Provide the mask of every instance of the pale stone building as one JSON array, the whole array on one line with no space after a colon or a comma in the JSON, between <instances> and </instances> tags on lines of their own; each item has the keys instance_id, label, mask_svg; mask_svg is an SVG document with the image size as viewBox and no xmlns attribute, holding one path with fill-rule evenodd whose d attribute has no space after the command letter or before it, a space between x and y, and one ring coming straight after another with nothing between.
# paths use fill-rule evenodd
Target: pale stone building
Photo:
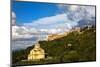
<instances>
[{"instance_id":1,"label":"pale stone building","mask_svg":"<svg viewBox=\"0 0 100 67\"><path fill-rule=\"evenodd\" d=\"M76 31L80 34L82 33L81 30L81 28L80 27L76 27L74 28L69 31L57 34L53 34L49 35L48 34L47 41L51 41L56 39L61 38L68 35L68 34L73 32Z\"/></svg>"},{"instance_id":2,"label":"pale stone building","mask_svg":"<svg viewBox=\"0 0 100 67\"><path fill-rule=\"evenodd\" d=\"M80 27L76 27L75 30L76 31L79 33L80 33L81 29Z\"/></svg>"},{"instance_id":3,"label":"pale stone building","mask_svg":"<svg viewBox=\"0 0 100 67\"><path fill-rule=\"evenodd\" d=\"M45 51L41 48L39 43L36 43L34 47L30 52L28 56L28 60L38 60L46 58L45 57Z\"/></svg>"},{"instance_id":4,"label":"pale stone building","mask_svg":"<svg viewBox=\"0 0 100 67\"><path fill-rule=\"evenodd\" d=\"M66 32L57 34L48 35L48 41L50 41L61 38L68 35L69 33L70 32Z\"/></svg>"}]
</instances>

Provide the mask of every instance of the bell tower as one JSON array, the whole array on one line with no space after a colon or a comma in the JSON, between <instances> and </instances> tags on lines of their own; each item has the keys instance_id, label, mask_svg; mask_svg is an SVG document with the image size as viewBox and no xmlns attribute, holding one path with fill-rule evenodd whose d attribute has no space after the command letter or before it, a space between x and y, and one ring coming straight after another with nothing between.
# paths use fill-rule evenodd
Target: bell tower
<instances>
[{"instance_id":1,"label":"bell tower","mask_svg":"<svg viewBox=\"0 0 100 67\"><path fill-rule=\"evenodd\" d=\"M40 48L40 44L37 42L34 47L35 48Z\"/></svg>"}]
</instances>

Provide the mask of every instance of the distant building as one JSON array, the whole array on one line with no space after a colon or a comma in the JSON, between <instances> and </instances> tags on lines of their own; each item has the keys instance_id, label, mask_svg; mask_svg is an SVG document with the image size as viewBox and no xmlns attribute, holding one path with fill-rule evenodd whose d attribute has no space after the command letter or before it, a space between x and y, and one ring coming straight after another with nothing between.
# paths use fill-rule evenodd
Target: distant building
<instances>
[{"instance_id":1,"label":"distant building","mask_svg":"<svg viewBox=\"0 0 100 67\"><path fill-rule=\"evenodd\" d=\"M68 35L69 33L70 32L66 32L57 34L48 35L48 41L51 41L56 39L61 38Z\"/></svg>"},{"instance_id":2,"label":"distant building","mask_svg":"<svg viewBox=\"0 0 100 67\"><path fill-rule=\"evenodd\" d=\"M28 60L32 60L30 61L35 60L45 59L45 53L44 49L41 48L39 43L36 43L34 47L30 52L28 56Z\"/></svg>"},{"instance_id":3,"label":"distant building","mask_svg":"<svg viewBox=\"0 0 100 67\"><path fill-rule=\"evenodd\" d=\"M92 28L92 25L88 25L88 29Z\"/></svg>"},{"instance_id":4,"label":"distant building","mask_svg":"<svg viewBox=\"0 0 100 67\"><path fill-rule=\"evenodd\" d=\"M79 27L75 27L75 30L73 31L77 31L79 34L81 32L81 28Z\"/></svg>"},{"instance_id":5,"label":"distant building","mask_svg":"<svg viewBox=\"0 0 100 67\"><path fill-rule=\"evenodd\" d=\"M47 41L51 41L56 39L61 38L68 35L70 33L76 31L80 34L81 32L82 34L81 29L80 27L76 27L74 28L69 31L62 33L49 35L48 34Z\"/></svg>"},{"instance_id":6,"label":"distant building","mask_svg":"<svg viewBox=\"0 0 100 67\"><path fill-rule=\"evenodd\" d=\"M93 27L91 26L93 25L84 25L85 28L86 26L88 30Z\"/></svg>"}]
</instances>

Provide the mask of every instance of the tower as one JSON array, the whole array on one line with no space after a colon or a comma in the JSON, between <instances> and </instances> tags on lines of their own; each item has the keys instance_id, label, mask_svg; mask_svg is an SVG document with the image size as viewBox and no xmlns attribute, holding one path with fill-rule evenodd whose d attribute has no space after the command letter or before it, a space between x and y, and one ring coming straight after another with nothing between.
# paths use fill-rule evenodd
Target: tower
<instances>
[{"instance_id":1,"label":"tower","mask_svg":"<svg viewBox=\"0 0 100 67\"><path fill-rule=\"evenodd\" d=\"M37 42L34 47L30 52L28 56L28 60L34 60L32 61L37 60L44 59L45 57L45 53L44 49L41 48L39 43Z\"/></svg>"}]
</instances>

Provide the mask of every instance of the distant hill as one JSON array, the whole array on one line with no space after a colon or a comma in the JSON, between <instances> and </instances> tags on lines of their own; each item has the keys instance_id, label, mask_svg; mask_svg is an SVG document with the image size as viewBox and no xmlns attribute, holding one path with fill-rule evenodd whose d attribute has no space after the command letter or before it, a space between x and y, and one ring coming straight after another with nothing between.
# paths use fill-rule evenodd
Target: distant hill
<instances>
[{"instance_id":1,"label":"distant hill","mask_svg":"<svg viewBox=\"0 0 100 67\"><path fill-rule=\"evenodd\" d=\"M39 62L35 63L36 64L43 64L54 63L58 63L71 62L90 61L95 61L96 59L96 31L95 27L92 27L89 29L86 27L80 30L83 32L80 34L76 31L74 31L69 34L68 35L58 39L50 41L41 41L39 42L41 46L45 51L46 53L46 60ZM27 59L27 54L28 56L29 52L34 46L31 46L27 48L28 49L18 51L14 51L12 54L13 65L14 64L21 65L22 62L18 62L24 59ZM35 64L33 63L35 62L31 62L30 64ZM27 61L27 63L23 63L25 64L29 63ZM48 58L51 60L47 60Z\"/></svg>"}]
</instances>

